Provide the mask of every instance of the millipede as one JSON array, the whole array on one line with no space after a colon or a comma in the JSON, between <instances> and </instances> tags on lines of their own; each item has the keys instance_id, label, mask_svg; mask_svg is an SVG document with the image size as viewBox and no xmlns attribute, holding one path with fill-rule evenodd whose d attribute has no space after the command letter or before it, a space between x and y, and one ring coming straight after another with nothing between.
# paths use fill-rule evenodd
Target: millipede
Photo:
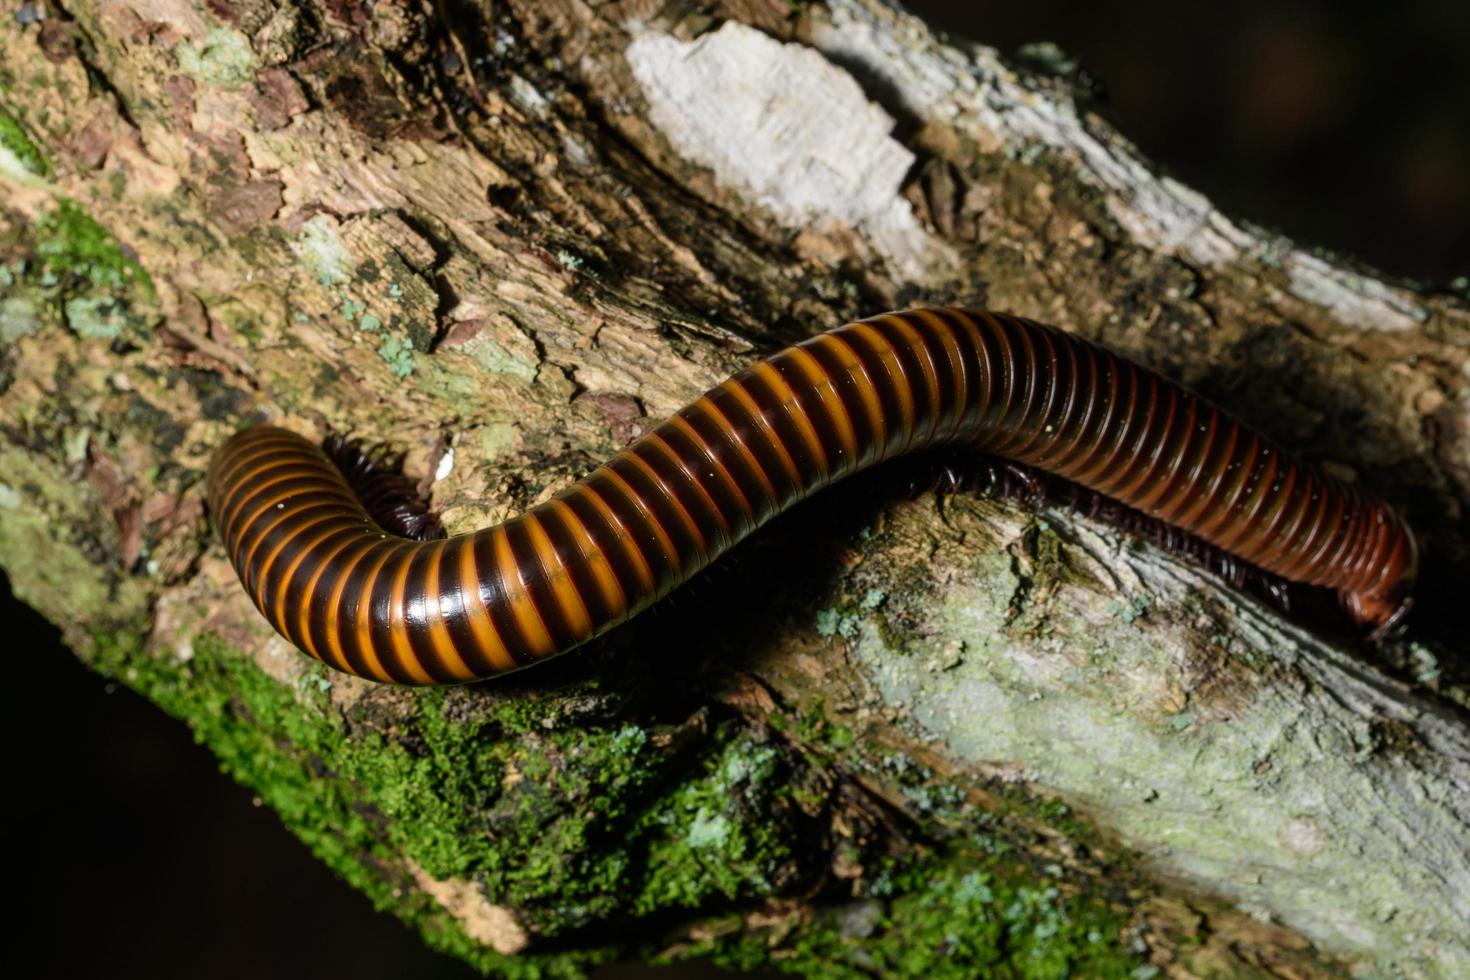
<instances>
[{"instance_id":1,"label":"millipede","mask_svg":"<svg viewBox=\"0 0 1470 980\"><path fill-rule=\"evenodd\" d=\"M487 529L445 538L436 521L403 503L409 483L373 472L377 463L274 426L246 427L226 441L211 459L207 483L209 511L239 578L257 607L282 636L329 666L377 681L418 685L464 683L521 668L573 649L649 607L768 521L832 482L898 455L929 447L962 446L1051 473L1136 510L1283 579L1331 588L1357 624L1381 634L1408 609L1418 561L1413 532L1388 503L1291 455L1195 394L1091 342L1024 318L974 309L913 309L845 324L766 357L705 393L576 483L519 516Z\"/></svg>"}]
</instances>

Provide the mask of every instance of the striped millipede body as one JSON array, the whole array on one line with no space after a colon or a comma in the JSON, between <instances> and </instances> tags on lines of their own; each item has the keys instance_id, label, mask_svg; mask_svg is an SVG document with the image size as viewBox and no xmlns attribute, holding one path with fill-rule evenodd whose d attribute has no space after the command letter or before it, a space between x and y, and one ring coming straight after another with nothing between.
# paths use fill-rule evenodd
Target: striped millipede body
<instances>
[{"instance_id":1,"label":"striped millipede body","mask_svg":"<svg viewBox=\"0 0 1470 980\"><path fill-rule=\"evenodd\" d=\"M297 434L271 426L244 429L218 449L207 477L210 511L244 587L275 628L300 648L334 667L380 681L415 684L466 682L522 667L573 648L648 607L767 521L823 486L872 464L921 447L958 443L1054 473L1169 523L1228 553L1284 578L1333 588L1359 624L1383 628L1406 607L1417 564L1413 534L1388 504L1295 459L1202 399L1092 343L1028 320L980 311L929 309L890 314L842 326L764 359L712 389L556 497L498 526L449 538L416 541L389 533L375 521L349 478L323 450Z\"/></svg>"}]
</instances>

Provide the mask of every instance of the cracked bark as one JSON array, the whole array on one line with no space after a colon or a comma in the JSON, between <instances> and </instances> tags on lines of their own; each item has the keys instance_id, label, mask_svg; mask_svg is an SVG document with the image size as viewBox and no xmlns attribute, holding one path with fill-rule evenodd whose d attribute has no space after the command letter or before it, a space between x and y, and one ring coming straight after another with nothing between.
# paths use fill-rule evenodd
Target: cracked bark
<instances>
[{"instance_id":1,"label":"cracked bark","mask_svg":"<svg viewBox=\"0 0 1470 980\"><path fill-rule=\"evenodd\" d=\"M605 955L702 954L805 971L902 972L892 934L923 931L905 898L960 910L946 874L980 867L990 886L1027 890L1069 923L1101 908L1104 947L1183 976L1228 969L1301 975L1379 969L1446 977L1470 970L1466 662L1453 582L1464 581L1470 472L1470 313L1463 297L1429 293L1233 221L1147 163L1056 80L1017 72L988 49L946 41L877 2L657 4L134 1L62 4L0 36L0 107L16 125L0 151L6 296L0 309L0 559L22 597L60 624L77 653L178 713L332 865L435 942L494 971L577 970ZM496 520L549 495L749 357L850 318L921 301L1005 307L1096 338L1197 389L1288 445L1357 477L1406 508L1426 550L1421 607L1404 635L1373 649L1332 623L1287 618L1184 563L1074 514L901 493L916 468L855 481L762 534L701 589L590 650L521 677L438 696L379 688L323 673L274 639L240 591L205 525L199 482L210 449L242 422L266 417L308 432L342 431L402 448L452 530ZM1015 934L930 951L951 969L977 969ZM1090 962L1057 940L1034 963ZM373 753L405 763L391 773L370 769Z\"/></svg>"}]
</instances>

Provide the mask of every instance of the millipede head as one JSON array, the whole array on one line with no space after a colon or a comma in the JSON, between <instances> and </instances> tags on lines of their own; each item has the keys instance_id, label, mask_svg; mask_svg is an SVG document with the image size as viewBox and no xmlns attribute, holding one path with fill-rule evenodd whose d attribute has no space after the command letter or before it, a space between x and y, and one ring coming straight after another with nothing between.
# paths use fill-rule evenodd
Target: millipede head
<instances>
[{"instance_id":1,"label":"millipede head","mask_svg":"<svg viewBox=\"0 0 1470 980\"><path fill-rule=\"evenodd\" d=\"M1418 548L1416 539L1404 520L1383 504L1384 516L1380 523L1379 544L1371 566L1377 572L1374 580L1365 587L1343 590L1340 594L1343 605L1359 625L1371 630L1370 638L1380 639L1405 618L1413 606L1412 592L1417 579L1418 565Z\"/></svg>"}]
</instances>

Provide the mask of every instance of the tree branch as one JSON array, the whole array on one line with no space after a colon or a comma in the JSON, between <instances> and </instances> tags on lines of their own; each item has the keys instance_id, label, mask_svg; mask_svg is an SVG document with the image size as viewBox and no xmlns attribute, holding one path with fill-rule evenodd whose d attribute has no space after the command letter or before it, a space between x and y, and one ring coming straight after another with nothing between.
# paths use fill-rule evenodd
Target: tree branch
<instances>
[{"instance_id":1,"label":"tree branch","mask_svg":"<svg viewBox=\"0 0 1470 980\"><path fill-rule=\"evenodd\" d=\"M1417 976L1470 971L1470 793L1463 629L1452 586L1466 574L1470 457L1470 308L1236 222L1152 167L1054 79L1024 73L872 0L783 5L727 0L683 15L645 3L395 4L158 1L70 4L0 36L0 260L0 559L20 596L60 624L79 655L176 713L327 862L437 945L503 974L571 973L611 955L711 955L726 964L845 974L1125 973L1150 964L1183 976L1233 969L1312 975L1384 964ZM1099 340L1223 403L1247 422L1404 505L1425 546L1424 588L1408 632L1381 647L1263 606L1206 572L1078 514L903 492L921 467L862 477L789 515L676 601L583 653L501 682L437 693L382 688L326 672L274 636L236 583L202 513L201 479L210 451L239 425L264 418L318 435L330 430L401 448L452 531L476 527L543 499L754 355L857 316L926 300L1007 308Z\"/></svg>"}]
</instances>

